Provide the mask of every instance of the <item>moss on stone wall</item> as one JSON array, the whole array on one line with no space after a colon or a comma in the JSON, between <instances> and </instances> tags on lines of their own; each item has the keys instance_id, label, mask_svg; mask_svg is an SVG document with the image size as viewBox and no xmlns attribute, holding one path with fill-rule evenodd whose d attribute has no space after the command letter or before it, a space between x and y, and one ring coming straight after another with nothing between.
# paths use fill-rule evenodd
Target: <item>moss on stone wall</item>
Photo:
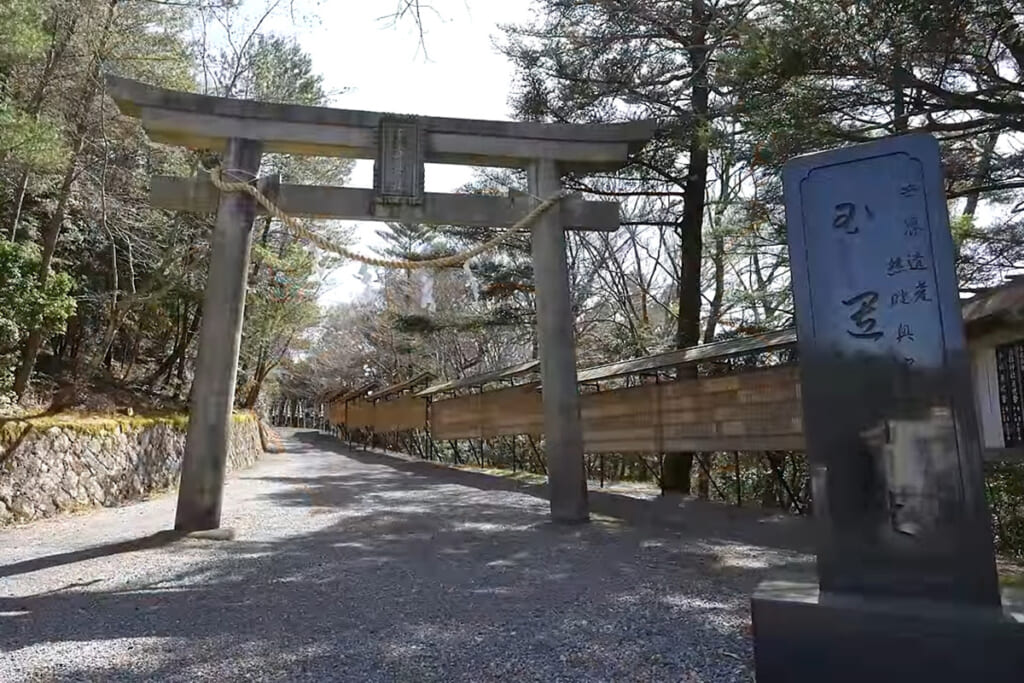
<instances>
[{"instance_id":1,"label":"moss on stone wall","mask_svg":"<svg viewBox=\"0 0 1024 683\"><path fill-rule=\"evenodd\" d=\"M66 429L83 435L99 435L107 433L133 432L160 425L166 425L184 432L188 423L188 415L183 413L169 413L138 415L67 413L12 419L0 423L0 446L8 446L23 437L27 431L44 432L53 428ZM232 417L233 423L243 423L257 421L257 416L252 411L236 411Z\"/></svg>"},{"instance_id":2,"label":"moss on stone wall","mask_svg":"<svg viewBox=\"0 0 1024 683\"><path fill-rule=\"evenodd\" d=\"M8 421L0 426L0 525L29 521L95 505L112 506L143 498L155 492L170 489L177 481L186 439L187 416L180 414L117 415L75 414L70 413ZM229 435L227 467L232 470L251 466L262 452L259 425L255 413L245 412L234 415Z\"/></svg>"}]
</instances>

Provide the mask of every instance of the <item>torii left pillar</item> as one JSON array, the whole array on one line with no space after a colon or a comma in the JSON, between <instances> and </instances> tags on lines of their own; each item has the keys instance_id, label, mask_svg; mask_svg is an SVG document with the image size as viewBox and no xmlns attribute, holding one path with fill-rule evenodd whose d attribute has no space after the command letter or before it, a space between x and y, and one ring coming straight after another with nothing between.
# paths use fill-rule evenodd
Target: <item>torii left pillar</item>
<instances>
[{"instance_id":1,"label":"torii left pillar","mask_svg":"<svg viewBox=\"0 0 1024 683\"><path fill-rule=\"evenodd\" d=\"M204 299L195 377L192 390L188 429L181 475L174 529L187 532L202 531L219 528L237 368L243 323L247 276L256 203L247 193L225 192L220 196L212 244L208 278ZM222 166L232 180L246 179L255 182L260 168L263 145L260 141L230 138Z\"/></svg>"}]
</instances>

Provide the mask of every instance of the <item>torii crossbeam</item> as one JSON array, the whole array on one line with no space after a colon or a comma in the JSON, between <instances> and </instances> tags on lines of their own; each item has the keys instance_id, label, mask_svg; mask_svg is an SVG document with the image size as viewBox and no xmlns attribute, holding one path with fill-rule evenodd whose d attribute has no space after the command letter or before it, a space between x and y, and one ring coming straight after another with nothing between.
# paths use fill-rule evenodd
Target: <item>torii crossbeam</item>
<instances>
[{"instance_id":1,"label":"torii crossbeam","mask_svg":"<svg viewBox=\"0 0 1024 683\"><path fill-rule=\"evenodd\" d=\"M235 176L257 179L262 153L269 152L376 160L374 190L282 184L275 192L276 204L287 214L326 218L448 224L499 228L512 226L537 204L535 197L548 197L562 190L562 174L615 170L625 165L652 137L657 126L652 120L617 124L557 124L422 117L220 98L158 88L108 75L107 87L123 114L139 118L149 137L156 142L224 151L223 166ZM175 525L184 532L219 528L222 492L243 317L252 223L258 207L246 193L221 194L205 179L155 177L152 182L151 201L158 208L203 212L217 211L188 430ZM619 226L618 204L569 197L540 217L531 228L551 513L554 521L579 522L589 519L576 372L575 345L564 230L614 230ZM424 163L513 167L527 169L529 195L515 194L505 197L423 192Z\"/></svg>"}]
</instances>

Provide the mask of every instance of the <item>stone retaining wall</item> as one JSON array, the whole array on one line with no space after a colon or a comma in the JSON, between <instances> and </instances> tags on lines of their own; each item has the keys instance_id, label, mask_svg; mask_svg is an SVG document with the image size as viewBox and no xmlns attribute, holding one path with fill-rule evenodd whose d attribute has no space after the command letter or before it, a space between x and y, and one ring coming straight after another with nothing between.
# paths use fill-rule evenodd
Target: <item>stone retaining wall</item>
<instances>
[{"instance_id":1,"label":"stone retaining wall","mask_svg":"<svg viewBox=\"0 0 1024 683\"><path fill-rule=\"evenodd\" d=\"M0 436L0 526L49 517L62 512L102 505L109 507L144 498L147 494L176 486L184 448L186 422L181 418L133 418L125 416L48 424L12 423L5 425ZM228 460L228 470L247 468L262 454L258 423L253 415L239 414L233 419Z\"/></svg>"}]
</instances>

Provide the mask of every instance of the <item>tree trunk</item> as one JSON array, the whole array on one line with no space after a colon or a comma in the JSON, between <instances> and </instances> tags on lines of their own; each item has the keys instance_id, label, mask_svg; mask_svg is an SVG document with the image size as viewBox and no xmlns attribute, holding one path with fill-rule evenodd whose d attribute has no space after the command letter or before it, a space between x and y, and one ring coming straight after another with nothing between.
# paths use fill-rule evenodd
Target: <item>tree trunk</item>
<instances>
[{"instance_id":1,"label":"tree trunk","mask_svg":"<svg viewBox=\"0 0 1024 683\"><path fill-rule=\"evenodd\" d=\"M158 382L161 376L165 376L160 385L166 385L173 375L175 365L184 354L198 329L200 310L198 306L190 319L187 310L184 318L181 322L174 346L171 352L150 375L143 380L144 385L150 386Z\"/></svg>"},{"instance_id":2,"label":"tree trunk","mask_svg":"<svg viewBox=\"0 0 1024 683\"><path fill-rule=\"evenodd\" d=\"M196 337L202 317L202 309L200 305L194 314L191 322L181 346L178 354L177 363L176 376L179 388L184 385L185 380L184 376L188 352L192 342Z\"/></svg>"},{"instance_id":3,"label":"tree trunk","mask_svg":"<svg viewBox=\"0 0 1024 683\"><path fill-rule=\"evenodd\" d=\"M710 480L708 473L711 466L711 460L703 454L696 455L705 466L698 467L697 476L697 495L700 500L709 500Z\"/></svg>"},{"instance_id":4,"label":"tree trunk","mask_svg":"<svg viewBox=\"0 0 1024 683\"><path fill-rule=\"evenodd\" d=\"M676 493L689 494L691 490L690 480L694 454L690 452L671 452L665 454L663 466L662 487L663 492L671 491Z\"/></svg>"},{"instance_id":5,"label":"tree trunk","mask_svg":"<svg viewBox=\"0 0 1024 683\"><path fill-rule=\"evenodd\" d=\"M999 133L989 133L983 140L981 146L977 168L973 180L975 186L983 185L988 177L991 170L995 148L999 138ZM976 212L980 199L980 193L976 192L967 196L962 216L973 218Z\"/></svg>"},{"instance_id":6,"label":"tree trunk","mask_svg":"<svg viewBox=\"0 0 1024 683\"><path fill-rule=\"evenodd\" d=\"M70 317L66 326L64 334L61 337L61 342L57 351L57 361L61 367L67 358L68 358L73 345L73 339L76 333L76 330L80 323L79 315L75 314Z\"/></svg>"},{"instance_id":7,"label":"tree trunk","mask_svg":"<svg viewBox=\"0 0 1024 683\"><path fill-rule=\"evenodd\" d=\"M683 195L683 210L679 228L682 267L679 285L679 308L676 347L681 348L696 345L700 340L702 233L709 159L705 133L709 122L708 115L709 93L707 70L709 48L705 45L708 19L704 0L692 0L691 39L688 51L693 75L691 97L691 105L694 119L689 144L689 172L686 178ZM662 490L689 494L690 490L690 475L694 454L690 452L671 452L665 454ZM696 366L677 368L677 379L696 377Z\"/></svg>"},{"instance_id":8,"label":"tree trunk","mask_svg":"<svg viewBox=\"0 0 1024 683\"><path fill-rule=\"evenodd\" d=\"M712 256L714 272L713 292L703 336L703 343L713 343L717 330L717 326L721 318L725 287L725 241L722 233L721 224L730 199L729 178L731 171L731 163L727 161L721 170L720 190L713 228L716 232L714 236L714 250Z\"/></svg>"},{"instance_id":9,"label":"tree trunk","mask_svg":"<svg viewBox=\"0 0 1024 683\"><path fill-rule=\"evenodd\" d=\"M714 268L714 288L704 332L703 343L713 343L717 330L717 326L721 316L724 293L725 250L724 239L721 235L716 235L714 241L714 253L712 257Z\"/></svg>"},{"instance_id":10,"label":"tree trunk","mask_svg":"<svg viewBox=\"0 0 1024 683\"><path fill-rule=\"evenodd\" d=\"M261 347L256 366L253 372L252 385L249 389L243 402L243 407L250 410L254 409L258 400L264 380L271 369L267 366L266 353L266 349Z\"/></svg>"},{"instance_id":11,"label":"tree trunk","mask_svg":"<svg viewBox=\"0 0 1024 683\"><path fill-rule=\"evenodd\" d=\"M142 335L137 327L132 343L128 360L121 377L121 382L126 382L134 367L137 360L142 338Z\"/></svg>"},{"instance_id":12,"label":"tree trunk","mask_svg":"<svg viewBox=\"0 0 1024 683\"><path fill-rule=\"evenodd\" d=\"M263 226L259 242L262 247L265 247L268 241L270 230L272 223L273 217L268 215L263 219ZM257 258L253 258L252 270L250 278L250 285L255 285L257 276L262 265L262 260Z\"/></svg>"},{"instance_id":13,"label":"tree trunk","mask_svg":"<svg viewBox=\"0 0 1024 683\"><path fill-rule=\"evenodd\" d=\"M243 405L243 408L250 410L254 410L260 396L263 383L266 377L267 372L263 370L263 374L254 379L253 384L248 393ZM262 371L262 367L257 369Z\"/></svg>"},{"instance_id":14,"label":"tree trunk","mask_svg":"<svg viewBox=\"0 0 1024 683\"><path fill-rule=\"evenodd\" d=\"M766 461L763 466L763 474L764 488L762 493L761 506L765 508L778 508L783 507L783 497L775 473L775 468L780 465L779 456L773 453L766 453L764 457Z\"/></svg>"},{"instance_id":15,"label":"tree trunk","mask_svg":"<svg viewBox=\"0 0 1024 683\"><path fill-rule=\"evenodd\" d=\"M47 52L45 63L27 107L26 111L34 120L38 120L45 98L46 87L52 84L54 73L75 31L81 10L72 6L75 12L63 31L59 30L60 26L60 6L53 7L53 22L51 30L53 37L50 47ZM23 168L16 187L12 204L13 210L9 232L10 241L15 242L30 178L30 169Z\"/></svg>"},{"instance_id":16,"label":"tree trunk","mask_svg":"<svg viewBox=\"0 0 1024 683\"><path fill-rule=\"evenodd\" d=\"M72 135L71 153L58 196L57 204L42 234L43 246L38 281L41 289L45 286L49 278L50 268L65 215L72 187L77 176L77 169L88 127L88 119L100 80L102 63L118 0L110 0L101 37L92 54L78 100L82 104ZM27 388L43 338L43 329L36 328L28 335L14 384L14 393L20 399Z\"/></svg>"},{"instance_id":17,"label":"tree trunk","mask_svg":"<svg viewBox=\"0 0 1024 683\"><path fill-rule=\"evenodd\" d=\"M64 175L57 205L43 232L43 246L41 262L37 280L41 289L45 287L50 273L50 267L75 176L78 158L84 142L84 130L77 137L72 156ZM29 333L15 379L14 391L20 399L28 385L38 352L43 342L43 330L36 328Z\"/></svg>"}]
</instances>

